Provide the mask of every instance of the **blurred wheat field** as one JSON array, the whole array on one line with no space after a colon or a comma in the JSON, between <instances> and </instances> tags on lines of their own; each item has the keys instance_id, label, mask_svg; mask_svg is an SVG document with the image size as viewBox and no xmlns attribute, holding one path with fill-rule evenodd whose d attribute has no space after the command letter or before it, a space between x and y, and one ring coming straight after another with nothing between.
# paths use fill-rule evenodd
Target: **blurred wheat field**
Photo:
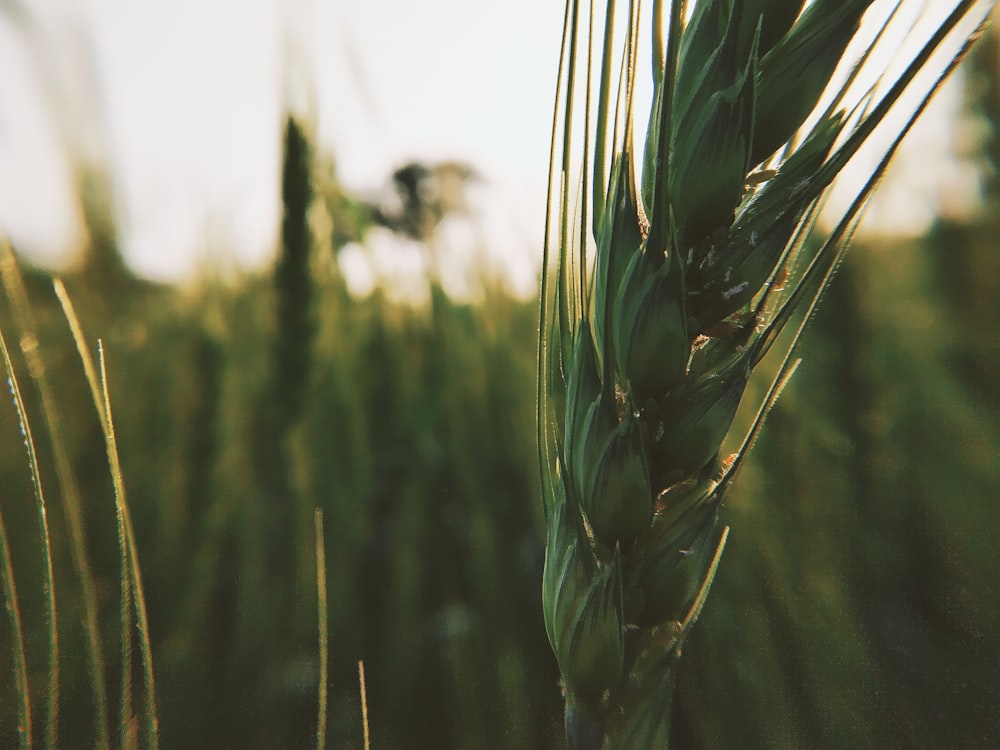
<instances>
[{"instance_id":1,"label":"blurred wheat field","mask_svg":"<svg viewBox=\"0 0 1000 750\"><path fill-rule=\"evenodd\" d=\"M516 299L486 277L476 302L457 302L431 279L427 305L401 304L380 288L364 299L350 295L336 257L347 241L361 241L372 221L319 164L307 130L288 120L281 253L270 272L176 288L139 281L120 261L113 222L99 209L87 216L92 246L83 266L63 276L91 346L102 339L115 425L149 614L162 748L300 748L315 744L319 666L313 513L323 509L330 654L328 748L360 748L363 740L357 663L364 660L373 748L551 748L559 744L563 721L556 666L546 639L538 593L544 543L534 440L536 302ZM776 407L725 510L735 528L711 598L685 652L674 719L677 748L988 748L1000 745L1000 555L996 550L1000 456L1000 262L994 245L999 214L996 47L986 46L970 76L970 109L991 127L982 147L984 209L962 223L940 221L925 239L857 243L802 347L803 364ZM91 747L96 741L94 688L85 658L85 600L72 557L64 486L55 472L53 439L66 450L80 495L100 626L110 737L121 708L119 558L113 489L101 430L72 339L47 274L22 261L37 345L61 415L61 434L48 433L9 295L0 298L0 323L14 355L47 491L60 647L59 736L64 747ZM47 684L44 566L33 492L14 406L0 402L0 500L23 627L36 744L41 745ZM19 746L14 634L6 618L0 629L0 748ZM334 230L320 236L308 216L321 203Z\"/></svg>"}]
</instances>

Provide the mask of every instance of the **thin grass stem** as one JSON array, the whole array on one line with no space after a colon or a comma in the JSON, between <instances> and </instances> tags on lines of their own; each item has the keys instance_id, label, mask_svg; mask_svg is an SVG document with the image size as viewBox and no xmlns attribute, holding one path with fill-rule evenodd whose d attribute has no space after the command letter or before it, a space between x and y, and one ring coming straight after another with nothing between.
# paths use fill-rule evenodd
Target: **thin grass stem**
<instances>
[{"instance_id":1,"label":"thin grass stem","mask_svg":"<svg viewBox=\"0 0 1000 750\"><path fill-rule=\"evenodd\" d=\"M48 432L56 477L60 490L69 534L71 559L81 589L87 665L93 697L94 747L100 750L109 748L108 715L103 648L101 643L95 580L87 549L80 489L67 452L68 441L63 427L62 418L38 346L37 328L19 267L8 242L2 241L0 245L0 271L7 296L10 300L15 322L21 333L21 349L39 396L42 413Z\"/></svg>"},{"instance_id":2,"label":"thin grass stem","mask_svg":"<svg viewBox=\"0 0 1000 750\"><path fill-rule=\"evenodd\" d=\"M2 513L0 513L0 580L4 588L4 603L10 625L12 637L11 649L14 666L15 693L18 704L18 745L21 750L31 750L32 744L31 703L21 616L7 535Z\"/></svg>"},{"instance_id":3,"label":"thin grass stem","mask_svg":"<svg viewBox=\"0 0 1000 750\"><path fill-rule=\"evenodd\" d=\"M155 686L151 645L149 637L148 616L134 530L126 498L123 473L121 468L109 392L103 343L98 339L98 346L102 396L107 430L105 437L109 464L114 482L116 501L122 520L126 545L127 569L131 580L134 606L139 639L139 649L143 672L143 705L146 745L153 750L158 749L158 723L156 713Z\"/></svg>"},{"instance_id":4,"label":"thin grass stem","mask_svg":"<svg viewBox=\"0 0 1000 750\"><path fill-rule=\"evenodd\" d=\"M72 333L104 434L107 458L114 488L120 558L122 596L120 610L122 628L121 647L122 673L122 691L119 724L120 741L125 748L137 744L136 727L133 718L131 630L133 607L135 611L143 673L145 742L148 748L158 749L158 723L156 714L155 683L147 612L135 538L127 501L111 410L103 346L99 343L100 370L96 367L71 300L62 282L55 278L53 285Z\"/></svg>"},{"instance_id":5,"label":"thin grass stem","mask_svg":"<svg viewBox=\"0 0 1000 750\"><path fill-rule=\"evenodd\" d=\"M365 750L371 750L370 732L368 711L367 694L364 663L363 660L359 660L358 665L360 693L362 713L363 734Z\"/></svg>"},{"instance_id":6,"label":"thin grass stem","mask_svg":"<svg viewBox=\"0 0 1000 750\"><path fill-rule=\"evenodd\" d=\"M44 735L44 747L48 750L56 750L58 738L59 681L59 645L55 588L50 537L47 516L46 504L31 426L4 335L0 328L0 349L8 375L8 383L17 414L27 456L35 497L44 562L43 585L45 596L44 618L47 635L47 675Z\"/></svg>"},{"instance_id":7,"label":"thin grass stem","mask_svg":"<svg viewBox=\"0 0 1000 750\"><path fill-rule=\"evenodd\" d=\"M121 627L119 648L120 684L118 728L118 741L121 748L134 748L136 741L133 724L132 655L131 631L132 627L132 600L131 579L128 569L128 548L124 520L119 499L117 482L115 482L117 537L119 552L119 578L120 586L119 621ZM107 445L109 431L108 420L99 383L99 377L72 302L62 282L58 278L53 280L53 287L71 331L98 416L104 437Z\"/></svg>"},{"instance_id":8,"label":"thin grass stem","mask_svg":"<svg viewBox=\"0 0 1000 750\"><path fill-rule=\"evenodd\" d=\"M329 648L328 643L328 622L325 547L322 509L317 508L314 513L318 625L319 674L318 679L318 715L316 737L317 750L323 750L326 745L328 701L327 689Z\"/></svg>"}]
</instances>

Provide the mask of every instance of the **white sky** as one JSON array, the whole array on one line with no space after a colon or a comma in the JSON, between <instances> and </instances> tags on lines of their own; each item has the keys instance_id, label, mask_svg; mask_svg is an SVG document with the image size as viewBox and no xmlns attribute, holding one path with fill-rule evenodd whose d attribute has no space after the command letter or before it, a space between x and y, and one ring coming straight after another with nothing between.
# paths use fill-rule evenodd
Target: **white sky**
<instances>
[{"instance_id":1,"label":"white sky","mask_svg":"<svg viewBox=\"0 0 1000 750\"><path fill-rule=\"evenodd\" d=\"M352 188L372 192L385 183L392 170L408 159L468 159L486 179L482 191L507 242L518 245L512 252L535 254L540 245L550 112L561 23L560 1L512 0L503 3L463 0L348 0L283 3L278 0L87 0L77 3L43 0L15 26L0 12L0 220L15 244L42 257L59 258L74 248L78 239L67 173L67 149L95 155L109 164L114 181L125 254L144 274L170 278L188 273L201 255L231 249L250 263L271 256L276 231L281 111L292 79L293 105L315 111L321 143L334 151L342 179Z\"/></svg>"},{"instance_id":2,"label":"white sky","mask_svg":"<svg viewBox=\"0 0 1000 750\"><path fill-rule=\"evenodd\" d=\"M290 95L294 107L314 113L321 142L335 153L341 178L353 189L373 193L406 159L459 159L471 162L486 180L476 193L483 212L481 232L494 252L506 256L530 284L541 243L551 111L563 9L562 0L204 0L8 0L0 5L0 224L18 247L53 260L70 254L79 241L67 165L70 152L105 163L111 171L125 255L141 273L158 278L180 278L204 263L256 264L271 257L276 233L281 110ZM939 116L915 136L920 162L897 184L938 195L943 172L955 169L944 157L951 145L948 120ZM904 192L908 221L913 222L913 194Z\"/></svg>"}]
</instances>

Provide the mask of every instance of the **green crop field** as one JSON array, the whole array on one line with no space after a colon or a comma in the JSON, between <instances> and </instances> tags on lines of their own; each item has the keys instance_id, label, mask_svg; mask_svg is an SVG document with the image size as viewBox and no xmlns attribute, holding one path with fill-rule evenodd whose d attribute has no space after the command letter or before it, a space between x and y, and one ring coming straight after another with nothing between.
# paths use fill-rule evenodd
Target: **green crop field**
<instances>
[{"instance_id":1,"label":"green crop field","mask_svg":"<svg viewBox=\"0 0 1000 750\"><path fill-rule=\"evenodd\" d=\"M307 123L289 115L284 132L283 219L277 259L268 270L174 286L141 281L121 261L115 224L99 201L83 212L90 244L80 265L54 278L4 243L0 318L12 397L0 399L0 584L6 607L0 622L0 748L152 747L221 750L316 747L319 730L329 748L365 747L359 664L363 661L370 746L376 750L561 748L564 730L559 668L546 636L541 591L546 539L536 442L536 363L540 300L518 298L484 272L476 301L456 301L432 277L426 304L400 303L381 286L365 298L351 295L337 260L344 245L363 241L374 220L369 207L338 184L332 155L317 152ZM1000 304L1000 84L997 40L989 34L964 66L967 120L983 133L969 157L978 168L982 204L971 218L937 220L926 237L857 239L796 352L803 360L775 406L720 512L732 531L708 600L679 660L672 733L676 749L990 748L1000 746Z\"/></svg>"}]
</instances>

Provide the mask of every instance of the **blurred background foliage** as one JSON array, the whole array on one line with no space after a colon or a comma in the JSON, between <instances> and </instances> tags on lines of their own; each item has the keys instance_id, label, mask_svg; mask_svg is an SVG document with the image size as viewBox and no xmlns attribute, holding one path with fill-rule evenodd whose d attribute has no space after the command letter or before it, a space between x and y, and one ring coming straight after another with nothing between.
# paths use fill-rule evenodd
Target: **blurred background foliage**
<instances>
[{"instance_id":1,"label":"blurred background foliage","mask_svg":"<svg viewBox=\"0 0 1000 750\"><path fill-rule=\"evenodd\" d=\"M365 297L352 296L338 262L340 251L377 225L419 242L433 255L436 229L471 172L463 164L403 165L392 178L400 200L394 212L350 196L338 185L334 159L313 149L309 128L290 116L284 132L283 219L278 257L270 271L176 287L141 282L120 259L107 178L93 166L78 169L80 201L89 239L83 262L63 275L89 337L105 342L112 403L149 606L163 748L303 748L314 743L318 668L313 508L325 511L330 647L330 748L362 747L357 661L364 660L374 748L550 748L561 744L561 706L555 665L544 634L539 599L543 542L534 439L536 301L515 298L484 270L472 302L453 299L431 272L426 304L400 303L381 285ZM773 412L725 511L734 531L706 610L686 649L675 710L676 748L986 748L1000 746L1000 505L995 501L1000 485L1000 253L1000 101L996 37L989 36L967 67L967 115L986 133L978 148L983 208L968 221L939 221L927 237L859 241L806 336L802 366ZM84 653L84 602L69 550L66 511L51 459L53 438L67 450L84 505L87 547L95 575L111 717L117 709L118 566L112 489L100 431L71 338L46 273L22 261L42 359L62 413L62 433L47 434L25 360L15 362L33 421L49 502L62 656L61 736L66 747L92 746L95 713ZM11 545L36 705L45 691L42 556L30 482L13 405L0 402L0 502ZM14 680L0 679L0 748L18 743ZM12 675L9 625L0 623L0 676ZM10 342L19 340L9 299L1 299L0 322Z\"/></svg>"}]
</instances>

